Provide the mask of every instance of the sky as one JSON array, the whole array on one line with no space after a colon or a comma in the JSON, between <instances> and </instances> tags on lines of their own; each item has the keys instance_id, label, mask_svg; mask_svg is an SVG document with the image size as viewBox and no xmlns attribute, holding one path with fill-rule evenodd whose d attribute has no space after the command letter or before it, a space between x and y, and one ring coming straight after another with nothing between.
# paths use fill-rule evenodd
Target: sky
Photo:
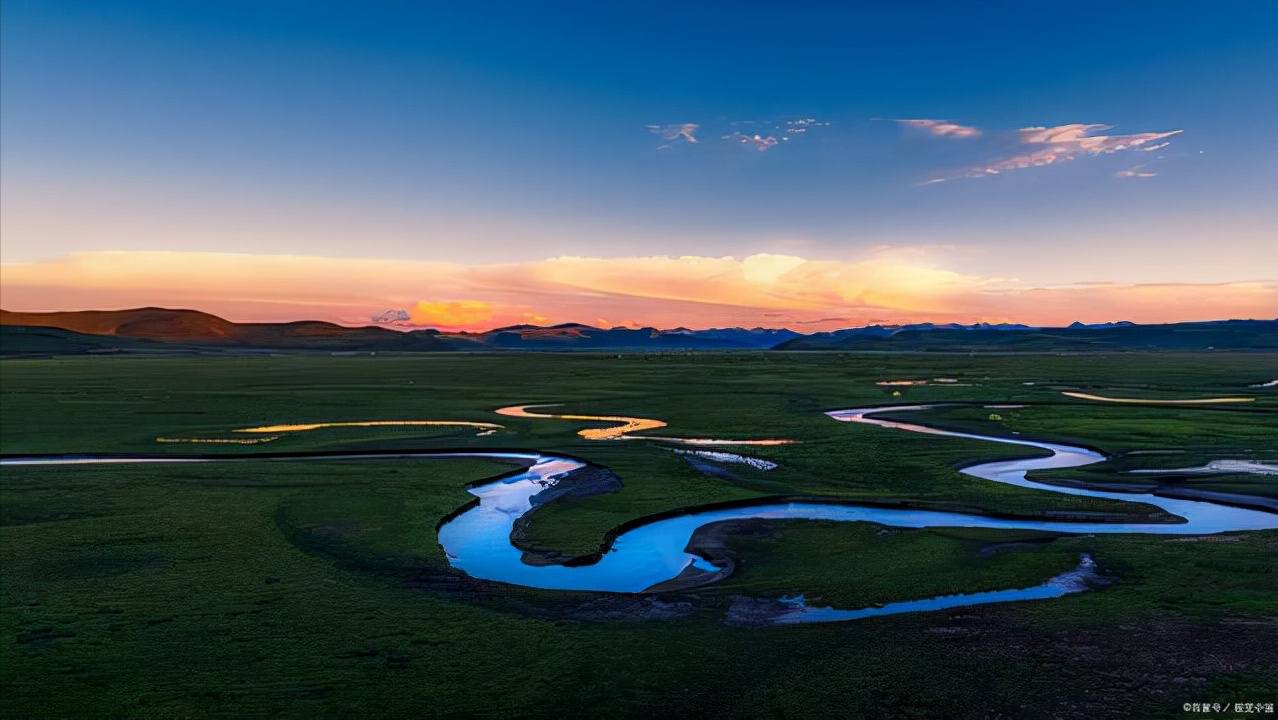
<instances>
[{"instance_id":1,"label":"sky","mask_svg":"<svg viewBox=\"0 0 1278 720\"><path fill-rule=\"evenodd\" d=\"M672 327L769 326L811 331L878 323L1175 321L1278 316L1278 5L1264 1L1052 3L970 2L318 2L151 2L6 0L0 7L0 306L15 312L184 306L240 321L320 320L471 331L520 322Z\"/></svg>"}]
</instances>

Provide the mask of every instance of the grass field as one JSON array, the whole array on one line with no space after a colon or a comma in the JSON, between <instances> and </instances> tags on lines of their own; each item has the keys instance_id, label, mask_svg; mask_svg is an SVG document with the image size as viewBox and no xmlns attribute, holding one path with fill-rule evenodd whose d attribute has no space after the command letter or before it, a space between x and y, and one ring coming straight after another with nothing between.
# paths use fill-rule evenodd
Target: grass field
<instances>
[{"instance_id":1,"label":"grass field","mask_svg":"<svg viewBox=\"0 0 1278 720\"><path fill-rule=\"evenodd\" d=\"M729 541L738 570L723 582L662 599L688 611L659 621L629 611L593 621L565 611L600 597L480 584L449 587L422 580L448 571L434 532L440 519L469 500L465 484L512 469L481 459L103 467L5 468L0 479L0 713L6 717L343 716L508 717L1183 717L1181 703L1271 701L1278 686L1278 532L1238 533L1202 539L1130 535L1057 537L1023 532L894 529L820 522L773 522ZM875 404L962 401L1028 405L1022 409L941 408L916 418L949 427L1067 440L1115 454L1110 463L1063 473L1097 482L1129 482L1125 469L1194 466L1211 459L1278 460L1278 390L1247 387L1274 378L1274 357L1250 354L1136 354L1018 357L904 354L675 353L647 355L470 355L232 358L94 358L0 362L0 453L224 453L363 448L517 448L561 452L609 467L625 484L619 492L553 501L529 516L527 546L572 555L595 552L608 531L626 521L690 505L782 494L909 502L937 508L1030 515L1063 510L1143 515L1157 508L996 485L956 473L963 464L1018 452L1007 447L833 422L822 411ZM810 603L854 607L931 595L1032 586L1076 564L1080 552L1091 552L1113 587L1060 599L800 627L725 627L723 612L734 596L806 594ZM729 465L735 478L707 476L656 442L592 442L576 435L583 423L497 416L498 406L562 402L562 412L653 417L669 423L658 436L795 439L799 444L741 450L780 464L770 473ZM156 438L236 438L232 430L264 424L446 419L502 424L495 434L440 427L329 428L289 434L260 445L157 443ZM1102 404L1061 396L1063 389L1126 397L1251 396L1238 406L1166 407ZM1275 497L1275 476L1232 474L1184 479L1186 484ZM927 379L928 385L880 386L877 381Z\"/></svg>"}]
</instances>

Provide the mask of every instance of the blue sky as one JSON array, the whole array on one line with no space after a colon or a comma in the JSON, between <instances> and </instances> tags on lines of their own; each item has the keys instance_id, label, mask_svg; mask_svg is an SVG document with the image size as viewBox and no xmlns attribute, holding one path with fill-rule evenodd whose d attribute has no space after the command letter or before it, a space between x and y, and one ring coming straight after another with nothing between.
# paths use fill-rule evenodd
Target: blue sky
<instances>
[{"instance_id":1,"label":"blue sky","mask_svg":"<svg viewBox=\"0 0 1278 720\"><path fill-rule=\"evenodd\" d=\"M1277 280L1278 256L1268 240L1277 228L1278 146L1273 130L1278 101L1278 2L945 3L558 3L84 2L4 2L0 36L3 262L30 263L97 251L225 252L485 264L581 257L796 255L810 260L855 261L883 251L913 254L957 272L1036 283L1215 283ZM1170 133L1166 148L1108 150L1124 138ZM665 141L647 127L694 124L697 143ZM1072 159L1009 170L1017 158L1054 147ZM1101 125L1034 143L1022 129ZM901 119L947 120L973 135L943 134ZM779 139L765 151L725 136L736 132ZM1116 138L1093 153L1081 140L1098 136ZM786 125L808 117L821 125Z\"/></svg>"}]
</instances>

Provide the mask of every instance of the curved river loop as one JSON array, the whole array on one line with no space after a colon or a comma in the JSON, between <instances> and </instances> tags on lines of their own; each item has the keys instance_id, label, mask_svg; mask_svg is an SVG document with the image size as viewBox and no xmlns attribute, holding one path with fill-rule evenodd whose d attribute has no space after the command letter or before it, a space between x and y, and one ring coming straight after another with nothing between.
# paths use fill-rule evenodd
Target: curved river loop
<instances>
[{"instance_id":1,"label":"curved river loop","mask_svg":"<svg viewBox=\"0 0 1278 720\"><path fill-rule=\"evenodd\" d=\"M1095 451L1070 445L956 432L876 417L879 413L923 410L929 405L901 405L826 412L832 420L944 437L965 438L1050 451L1048 456L981 463L960 471L983 480L1056 493L1150 504L1184 520L1179 523L1110 523L1006 518L947 511L871 506L836 501L768 502L688 511L642 522L617 534L610 548L594 563L533 565L524 562L522 551L510 542L515 521L535 508L534 497L586 464L578 460L543 453L499 452L307 453L274 458L279 460L481 458L530 463L526 470L469 488L479 501L440 526L437 538L452 566L477 579L550 590L640 593L678 577L701 576L708 583L725 575L722 568L687 550L695 530L714 522L748 519L865 522L901 528L984 528L1074 534L1140 533L1166 535L1198 535L1278 528L1278 514L1202 500L1173 499L1152 494L1104 491L1040 483L1026 478L1030 471L1079 467L1103 461L1105 456ZM1094 576L1094 561L1084 554L1075 569L1029 588L936 597L855 610L808 607L802 596L782 598L768 622L781 624L849 620L865 617L991 603L1048 598L1085 590ZM591 439L654 439L693 444L783 444L783 440L708 441L626 435L631 432L665 426L661 421L609 416L555 416L530 413L526 404L497 411L506 416L621 422L622 427L583 431L579 434ZM2 458L0 466L144 463L233 462L260 459L250 455L223 457L148 456L74 456ZM322 425L253 428L262 433L306 429ZM471 427L490 431L489 424L471 423Z\"/></svg>"}]
</instances>

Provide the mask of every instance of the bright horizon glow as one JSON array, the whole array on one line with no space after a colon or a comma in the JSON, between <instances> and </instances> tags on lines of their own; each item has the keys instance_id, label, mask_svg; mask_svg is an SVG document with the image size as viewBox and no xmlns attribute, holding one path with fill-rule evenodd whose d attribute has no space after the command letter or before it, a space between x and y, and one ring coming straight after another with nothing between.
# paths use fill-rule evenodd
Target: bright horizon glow
<instances>
[{"instance_id":1,"label":"bright horizon glow","mask_svg":"<svg viewBox=\"0 0 1278 720\"><path fill-rule=\"evenodd\" d=\"M860 2L723 5L690 0L672 14L629 2L381 2L28 0L0 4L0 307L18 312L179 306L240 321L322 320L463 331L521 323L641 327L784 327L805 332L871 324L1009 322L1046 326L1125 320L1146 323L1272 317L1278 314L1278 167L1270 118L1278 116L1278 3L1149 4L1078 0L1065 24L1056 5L1030 5L1009 14L1003 3Z\"/></svg>"},{"instance_id":2,"label":"bright horizon glow","mask_svg":"<svg viewBox=\"0 0 1278 720\"><path fill-rule=\"evenodd\" d=\"M348 325L384 324L401 328L432 327L448 331L478 331L515 324L549 325L573 322L604 327L706 328L732 326L788 328L808 332L864 325L921 322L1014 322L1043 326L1124 320L1147 323L1234 318L1272 319L1278 306L1278 283L1258 281L1220 284L1150 284L1085 283L1038 287L1007 279L976 276L945 269L916 251L881 249L858 260L840 262L761 254L738 259L730 257L553 258L538 262L478 266L436 262L235 254L162 252L84 253L48 262L0 265L5 310L35 312L71 309L122 309L153 306L199 309L239 322L283 322L313 318ZM429 278L433 299L420 299L421 278Z\"/></svg>"}]
</instances>

